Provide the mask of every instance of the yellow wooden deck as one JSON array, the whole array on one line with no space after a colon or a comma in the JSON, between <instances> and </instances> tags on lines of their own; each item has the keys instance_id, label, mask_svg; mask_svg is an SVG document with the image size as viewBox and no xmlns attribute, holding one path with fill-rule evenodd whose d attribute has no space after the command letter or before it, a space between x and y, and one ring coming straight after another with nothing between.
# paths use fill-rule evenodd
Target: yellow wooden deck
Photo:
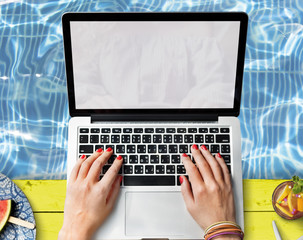
<instances>
[{"instance_id":1,"label":"yellow wooden deck","mask_svg":"<svg viewBox=\"0 0 303 240\"><path fill-rule=\"evenodd\" d=\"M280 218L273 210L271 200L272 192L276 186L286 180L244 180L244 199L245 221L245 240L275 240L271 222L275 219L283 240L295 240L303 235L303 218L291 221ZM66 191L66 180L14 180L15 183L21 188L28 198L34 212L37 228L37 239L40 240L56 239L63 222L63 214Z\"/></svg>"}]
</instances>

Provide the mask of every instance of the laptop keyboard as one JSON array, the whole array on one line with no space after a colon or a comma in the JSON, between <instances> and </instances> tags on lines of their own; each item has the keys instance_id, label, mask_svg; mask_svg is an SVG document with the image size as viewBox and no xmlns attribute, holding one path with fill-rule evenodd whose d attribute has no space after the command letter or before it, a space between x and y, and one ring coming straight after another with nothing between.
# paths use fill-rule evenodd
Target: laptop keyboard
<instances>
[{"instance_id":1,"label":"laptop keyboard","mask_svg":"<svg viewBox=\"0 0 303 240\"><path fill-rule=\"evenodd\" d=\"M100 148L104 150L108 148L112 148L114 153L103 168L101 173L101 177L104 175L118 155L123 156L123 164L119 173L123 175L123 181L122 185L127 186L171 186L180 185L179 178L180 175L186 175L185 169L181 161L181 156L184 152L194 161L191 155L190 149L193 144L200 146L205 145L213 155L220 153L226 163L230 172L231 154L230 131L229 127L195 127L177 128L168 127L164 128L160 127L132 128L134 127L119 128L111 127L113 128L79 127L79 146L78 144L79 158L83 153L88 157L95 151Z\"/></svg>"}]
</instances>

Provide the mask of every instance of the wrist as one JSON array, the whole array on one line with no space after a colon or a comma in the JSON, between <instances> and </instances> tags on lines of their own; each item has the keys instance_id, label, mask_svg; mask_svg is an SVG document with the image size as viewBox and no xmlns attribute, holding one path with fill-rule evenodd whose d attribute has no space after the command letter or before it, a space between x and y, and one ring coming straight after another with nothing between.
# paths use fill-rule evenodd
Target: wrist
<instances>
[{"instance_id":1,"label":"wrist","mask_svg":"<svg viewBox=\"0 0 303 240\"><path fill-rule=\"evenodd\" d=\"M88 229L81 227L74 229L76 228L65 226L63 224L63 226L59 232L58 236L58 240L90 240L92 236L92 231L89 231Z\"/></svg>"}]
</instances>

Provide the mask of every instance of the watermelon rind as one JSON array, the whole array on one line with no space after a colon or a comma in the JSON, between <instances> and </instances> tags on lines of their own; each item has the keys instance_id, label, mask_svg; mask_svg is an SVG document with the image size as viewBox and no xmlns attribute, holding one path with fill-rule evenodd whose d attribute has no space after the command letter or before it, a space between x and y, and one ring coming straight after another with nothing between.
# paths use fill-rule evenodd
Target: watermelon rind
<instances>
[{"instance_id":1,"label":"watermelon rind","mask_svg":"<svg viewBox=\"0 0 303 240\"><path fill-rule=\"evenodd\" d=\"M7 222L10 215L11 207L11 200L1 200L0 203L0 232L3 229L6 223Z\"/></svg>"}]
</instances>

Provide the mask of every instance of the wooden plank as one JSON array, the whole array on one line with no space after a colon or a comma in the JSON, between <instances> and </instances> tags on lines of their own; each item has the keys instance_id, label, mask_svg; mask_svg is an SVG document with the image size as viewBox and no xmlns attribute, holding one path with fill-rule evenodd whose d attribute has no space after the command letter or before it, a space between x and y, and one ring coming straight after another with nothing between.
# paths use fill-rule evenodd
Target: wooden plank
<instances>
[{"instance_id":1,"label":"wooden plank","mask_svg":"<svg viewBox=\"0 0 303 240\"><path fill-rule=\"evenodd\" d=\"M63 211L64 207L64 203L66 194L66 180L13 180L22 190L28 198L34 211ZM286 180L269 180L252 179L243 181L244 201L244 211L273 211L271 200L272 193L276 186Z\"/></svg>"},{"instance_id":2,"label":"wooden plank","mask_svg":"<svg viewBox=\"0 0 303 240\"><path fill-rule=\"evenodd\" d=\"M275 220L281 234L282 239L295 240L303 235L303 218L297 220L289 221L283 219L278 216L273 212L245 212L245 240L260 240L275 239L272 227L272 220ZM58 233L62 226L63 220L63 213L35 213L35 217L37 224L37 240L50 240L57 239Z\"/></svg>"}]
</instances>

